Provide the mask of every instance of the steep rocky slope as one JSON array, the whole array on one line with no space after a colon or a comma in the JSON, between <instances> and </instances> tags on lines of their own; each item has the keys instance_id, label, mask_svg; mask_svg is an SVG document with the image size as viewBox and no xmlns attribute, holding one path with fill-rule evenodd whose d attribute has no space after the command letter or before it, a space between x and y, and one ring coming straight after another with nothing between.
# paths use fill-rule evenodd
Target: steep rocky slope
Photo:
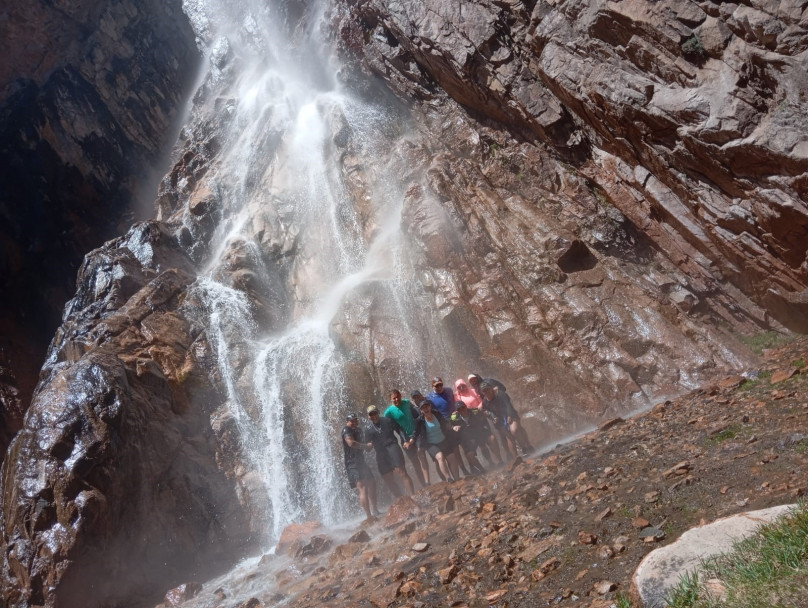
<instances>
[{"instance_id":1,"label":"steep rocky slope","mask_svg":"<svg viewBox=\"0 0 808 608\"><path fill-rule=\"evenodd\" d=\"M75 275L85 253L126 229L136 215L149 218L153 191L159 175L149 175L170 144L172 125L194 79L199 58L190 27L181 12L181 2L90 0L55 2L6 3L0 10L0 169L0 405L1 428L0 445L4 451L10 437L20 427L23 413L28 405L49 340L58 325L63 305L75 290Z\"/></svg>"},{"instance_id":2,"label":"steep rocky slope","mask_svg":"<svg viewBox=\"0 0 808 608\"><path fill-rule=\"evenodd\" d=\"M807 344L803 341L768 352L755 378L729 376L674 400L659 403L641 416L607 421L598 428L514 467L452 484L439 483L393 504L382 518L336 531L304 525L290 530L280 557L267 557L223 578L169 593L161 607L208 608L273 606L282 601L297 607L391 606L479 608L552 606L586 608L612 608L620 596L631 597L632 575L644 556L657 547L671 543L691 527L740 512L796 502L808 489L804 473L808 462L808 405L805 401ZM781 605L802 605L801 588L782 589Z\"/></svg>"}]
</instances>

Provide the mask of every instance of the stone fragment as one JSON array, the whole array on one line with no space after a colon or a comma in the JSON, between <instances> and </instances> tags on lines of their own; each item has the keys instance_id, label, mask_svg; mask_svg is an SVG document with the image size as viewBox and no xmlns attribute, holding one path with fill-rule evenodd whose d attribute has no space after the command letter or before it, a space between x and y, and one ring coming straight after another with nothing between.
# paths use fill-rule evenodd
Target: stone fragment
<instances>
[{"instance_id":1,"label":"stone fragment","mask_svg":"<svg viewBox=\"0 0 808 608\"><path fill-rule=\"evenodd\" d=\"M202 590L202 585L197 582L190 582L181 585L167 592L164 599L165 603L171 606L176 606L196 596Z\"/></svg>"},{"instance_id":2,"label":"stone fragment","mask_svg":"<svg viewBox=\"0 0 808 608\"><path fill-rule=\"evenodd\" d=\"M775 371L772 375L770 379L770 384L776 384L784 381L792 377L798 373L799 369L793 367L786 370L781 370Z\"/></svg>"},{"instance_id":3,"label":"stone fragment","mask_svg":"<svg viewBox=\"0 0 808 608\"><path fill-rule=\"evenodd\" d=\"M653 542L658 541L664 539L665 535L663 531L656 527L652 526L648 526L640 531L639 536L644 542Z\"/></svg>"},{"instance_id":4,"label":"stone fragment","mask_svg":"<svg viewBox=\"0 0 808 608\"><path fill-rule=\"evenodd\" d=\"M673 466L662 473L663 477L667 478L673 475L685 475L690 470L691 466L690 461L683 461Z\"/></svg>"},{"instance_id":5,"label":"stone fragment","mask_svg":"<svg viewBox=\"0 0 808 608\"><path fill-rule=\"evenodd\" d=\"M322 528L322 524L317 521L311 521L300 523L293 523L286 526L282 532L279 540L276 546L276 554L280 555L284 554L292 543L296 541L306 541L318 531Z\"/></svg>"},{"instance_id":6,"label":"stone fragment","mask_svg":"<svg viewBox=\"0 0 808 608\"><path fill-rule=\"evenodd\" d=\"M580 544L587 545L595 545L598 539L597 535L584 531L579 531L578 536L578 540Z\"/></svg>"},{"instance_id":7,"label":"stone fragment","mask_svg":"<svg viewBox=\"0 0 808 608\"><path fill-rule=\"evenodd\" d=\"M611 581L605 580L599 582L595 584L595 590L598 594L603 595L615 590L617 588L617 584Z\"/></svg>"},{"instance_id":8,"label":"stone fragment","mask_svg":"<svg viewBox=\"0 0 808 608\"><path fill-rule=\"evenodd\" d=\"M488 593L485 597L486 601L491 602L495 602L502 598L502 597L508 593L508 589L501 589Z\"/></svg>"},{"instance_id":9,"label":"stone fragment","mask_svg":"<svg viewBox=\"0 0 808 608\"><path fill-rule=\"evenodd\" d=\"M351 536L348 540L349 543L366 543L370 541L370 537L368 533L364 530L359 530Z\"/></svg>"},{"instance_id":10,"label":"stone fragment","mask_svg":"<svg viewBox=\"0 0 808 608\"><path fill-rule=\"evenodd\" d=\"M448 567L440 570L438 570L438 576L442 584L446 585L450 583L456 576L459 570L456 565L452 565Z\"/></svg>"},{"instance_id":11,"label":"stone fragment","mask_svg":"<svg viewBox=\"0 0 808 608\"><path fill-rule=\"evenodd\" d=\"M650 522L645 518L641 517L637 517L632 520L632 526L636 529L641 529L649 526Z\"/></svg>"},{"instance_id":12,"label":"stone fragment","mask_svg":"<svg viewBox=\"0 0 808 608\"><path fill-rule=\"evenodd\" d=\"M291 544L287 550L288 555L296 559L302 559L311 557L322 554L331 548L332 544L332 540L328 537L324 535L316 535L307 540L297 539Z\"/></svg>"},{"instance_id":13,"label":"stone fragment","mask_svg":"<svg viewBox=\"0 0 808 608\"><path fill-rule=\"evenodd\" d=\"M598 550L598 554L601 559L605 561L611 559L615 554L615 550L608 545L604 545Z\"/></svg>"},{"instance_id":14,"label":"stone fragment","mask_svg":"<svg viewBox=\"0 0 808 608\"><path fill-rule=\"evenodd\" d=\"M647 493L644 496L644 502L648 504L652 504L657 502L660 496L660 492L655 490Z\"/></svg>"},{"instance_id":15,"label":"stone fragment","mask_svg":"<svg viewBox=\"0 0 808 608\"><path fill-rule=\"evenodd\" d=\"M386 608L395 601L399 594L399 590L402 585L400 582L394 582L371 591L368 598L371 603L378 608Z\"/></svg>"},{"instance_id":16,"label":"stone fragment","mask_svg":"<svg viewBox=\"0 0 808 608\"><path fill-rule=\"evenodd\" d=\"M412 597L420 593L423 587L422 583L416 580L411 580L403 583L399 589L400 594L406 597Z\"/></svg>"},{"instance_id":17,"label":"stone fragment","mask_svg":"<svg viewBox=\"0 0 808 608\"><path fill-rule=\"evenodd\" d=\"M611 508L607 507L607 508L600 512L595 518L595 520L599 522L602 521L608 517L612 514L612 512Z\"/></svg>"},{"instance_id":18,"label":"stone fragment","mask_svg":"<svg viewBox=\"0 0 808 608\"><path fill-rule=\"evenodd\" d=\"M412 550L416 552L424 552L430 547L429 543L424 542L420 542L418 543L417 543L412 546Z\"/></svg>"}]
</instances>

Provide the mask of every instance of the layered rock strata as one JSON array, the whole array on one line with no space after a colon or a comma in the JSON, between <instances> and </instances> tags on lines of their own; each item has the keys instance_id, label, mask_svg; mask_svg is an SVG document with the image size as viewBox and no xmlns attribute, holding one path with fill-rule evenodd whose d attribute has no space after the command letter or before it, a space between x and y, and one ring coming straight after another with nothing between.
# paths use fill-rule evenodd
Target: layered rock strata
<instances>
[{"instance_id":1,"label":"layered rock strata","mask_svg":"<svg viewBox=\"0 0 808 608\"><path fill-rule=\"evenodd\" d=\"M695 305L723 291L744 310L754 310L747 298L779 322L798 331L808 330L806 241L806 115L806 9L802 3L745 2L553 1L468 2L359 0L346 2L357 23L343 29L345 44L404 97L435 106L438 87L464 107L509 129L518 139L545 144L590 182L603 202L615 206L689 277L688 292L675 297Z\"/></svg>"}]
</instances>

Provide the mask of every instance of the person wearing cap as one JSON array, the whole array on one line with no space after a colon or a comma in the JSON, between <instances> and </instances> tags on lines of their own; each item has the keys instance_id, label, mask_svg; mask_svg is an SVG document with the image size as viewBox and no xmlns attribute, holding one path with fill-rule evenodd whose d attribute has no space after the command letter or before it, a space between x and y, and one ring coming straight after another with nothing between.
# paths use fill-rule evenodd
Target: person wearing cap
<instances>
[{"instance_id":1,"label":"person wearing cap","mask_svg":"<svg viewBox=\"0 0 808 608\"><path fill-rule=\"evenodd\" d=\"M432 380L432 391L425 397L432 402L433 409L442 415L447 420L454 410L453 405L455 400L452 391L449 387L445 387L441 377L434 377Z\"/></svg>"},{"instance_id":2,"label":"person wearing cap","mask_svg":"<svg viewBox=\"0 0 808 608\"><path fill-rule=\"evenodd\" d=\"M450 422L434 409L432 402L426 398L420 405L421 416L416 422L416 429L413 438L408 441L413 442L430 454L439 469L448 481L452 482L459 478L458 465L454 452L456 447L456 433L451 429Z\"/></svg>"},{"instance_id":3,"label":"person wearing cap","mask_svg":"<svg viewBox=\"0 0 808 608\"><path fill-rule=\"evenodd\" d=\"M476 456L476 452L479 446L479 432L480 428L477 419L478 410L473 410L473 416L468 407L463 401L458 400L454 404L455 411L450 417L452 428L457 434L459 446L462 448L471 471L476 474L484 474L485 470L480 463ZM485 423L483 418L480 418L480 422Z\"/></svg>"},{"instance_id":4,"label":"person wearing cap","mask_svg":"<svg viewBox=\"0 0 808 608\"><path fill-rule=\"evenodd\" d=\"M342 431L342 439L345 467L350 487L358 489L360 505L365 512L368 519L378 516L376 496L376 484L372 473L365 460L363 451L372 449L372 445L361 441L362 437L357 415L352 413L346 416L346 424Z\"/></svg>"},{"instance_id":5,"label":"person wearing cap","mask_svg":"<svg viewBox=\"0 0 808 608\"><path fill-rule=\"evenodd\" d=\"M482 468L476 456L476 451L478 447L488 462L495 465L499 465L499 450L494 436L489 427L486 413L481 409L470 409L465 402L457 401L455 405L455 411L451 417L451 422L454 429L459 435L461 445L473 470L479 473Z\"/></svg>"},{"instance_id":6,"label":"person wearing cap","mask_svg":"<svg viewBox=\"0 0 808 608\"><path fill-rule=\"evenodd\" d=\"M415 421L421 414L410 400L403 398L401 392L397 389L392 389L389 395L390 403L382 415L396 422L403 431L405 436L402 445L406 445L406 441L414 436L415 426ZM428 467L424 452L417 449L414 445L410 444L410 448L405 448L404 453L410 461L416 478L421 487L428 485L429 474ZM421 396L420 392L413 392Z\"/></svg>"},{"instance_id":7,"label":"person wearing cap","mask_svg":"<svg viewBox=\"0 0 808 608\"><path fill-rule=\"evenodd\" d=\"M413 442L411 445L416 445L419 459L421 462L425 480L428 486L431 483L430 478L429 464L426 458L426 452L422 446L419 446ZM420 409L420 405L426 399L418 389L411 392L411 399L418 411L418 416L421 417ZM436 466L436 473L441 481L446 481L446 477L440 468Z\"/></svg>"},{"instance_id":8,"label":"person wearing cap","mask_svg":"<svg viewBox=\"0 0 808 608\"><path fill-rule=\"evenodd\" d=\"M498 388L484 380L480 385L483 401L483 407L488 411L492 412L495 418L495 427L505 441L508 450L514 458L518 457L516 449L517 443L524 453L531 453L534 449L530 443L524 430L520 424L520 418L507 395L504 391L500 392Z\"/></svg>"},{"instance_id":9,"label":"person wearing cap","mask_svg":"<svg viewBox=\"0 0 808 608\"><path fill-rule=\"evenodd\" d=\"M492 385L500 392L507 396L505 384L493 378L483 378L480 374L472 373L467 377L468 383L472 390L482 397L480 386L482 382L486 382Z\"/></svg>"},{"instance_id":10,"label":"person wearing cap","mask_svg":"<svg viewBox=\"0 0 808 608\"><path fill-rule=\"evenodd\" d=\"M370 421L370 425L367 429L367 436L375 451L378 470L391 494L396 498L401 496L402 492L396 481L397 476L404 488L404 494L411 495L414 491L412 481L406 471L403 453L396 439L396 433L402 438L402 442L406 442L407 438L400 425L395 421L389 418L381 416L379 410L374 404L367 408L367 415Z\"/></svg>"}]
</instances>

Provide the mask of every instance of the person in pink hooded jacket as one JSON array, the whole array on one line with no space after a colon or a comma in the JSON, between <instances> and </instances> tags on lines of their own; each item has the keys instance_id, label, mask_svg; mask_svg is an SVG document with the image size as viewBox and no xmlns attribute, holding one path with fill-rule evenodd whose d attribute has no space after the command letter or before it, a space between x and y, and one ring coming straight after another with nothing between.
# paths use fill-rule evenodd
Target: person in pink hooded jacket
<instances>
[{"instance_id":1,"label":"person in pink hooded jacket","mask_svg":"<svg viewBox=\"0 0 808 608\"><path fill-rule=\"evenodd\" d=\"M465 403L468 408L473 409L480 409L482 406L482 398L477 393L477 392L470 388L466 380L461 379L457 379L454 384L455 388L455 400L459 400Z\"/></svg>"}]
</instances>

